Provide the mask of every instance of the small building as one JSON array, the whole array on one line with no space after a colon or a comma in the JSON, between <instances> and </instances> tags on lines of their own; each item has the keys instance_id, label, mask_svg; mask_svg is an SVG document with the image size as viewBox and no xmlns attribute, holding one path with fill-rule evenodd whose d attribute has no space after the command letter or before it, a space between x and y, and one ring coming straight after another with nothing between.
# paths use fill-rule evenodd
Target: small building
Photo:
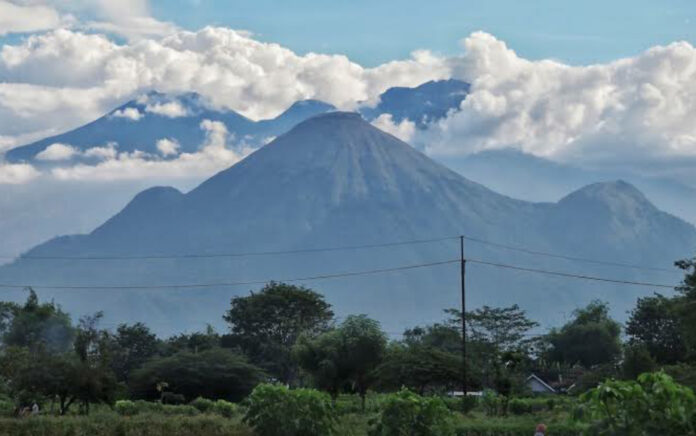
<instances>
[{"instance_id":1,"label":"small building","mask_svg":"<svg viewBox=\"0 0 696 436\"><path fill-rule=\"evenodd\" d=\"M527 385L533 394L557 394L556 390L546 382L536 375L532 373L526 380Z\"/></svg>"}]
</instances>

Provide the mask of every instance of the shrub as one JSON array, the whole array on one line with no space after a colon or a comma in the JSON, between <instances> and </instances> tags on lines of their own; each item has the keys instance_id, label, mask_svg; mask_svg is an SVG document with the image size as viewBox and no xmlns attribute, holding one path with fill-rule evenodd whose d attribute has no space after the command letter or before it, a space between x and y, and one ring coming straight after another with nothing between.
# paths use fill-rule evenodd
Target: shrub
<instances>
[{"instance_id":1,"label":"shrub","mask_svg":"<svg viewBox=\"0 0 696 436\"><path fill-rule=\"evenodd\" d=\"M454 435L453 417L443 400L437 397L422 397L404 388L400 391L386 396L381 405L381 411L376 423L370 434L374 436L397 436L401 435L424 436L441 436Z\"/></svg>"},{"instance_id":2,"label":"shrub","mask_svg":"<svg viewBox=\"0 0 696 436\"><path fill-rule=\"evenodd\" d=\"M255 432L261 436L321 436L333 434L336 421L335 414L328 395L312 389L299 389L291 390L283 386L268 384L261 384L256 387L246 401L248 408L243 420L254 428Z\"/></svg>"},{"instance_id":3,"label":"shrub","mask_svg":"<svg viewBox=\"0 0 696 436\"><path fill-rule=\"evenodd\" d=\"M462 413L467 414L474 410L478 406L479 402L477 397L473 396L465 396L467 397L455 398L447 398L443 399L448 408L453 411L457 411Z\"/></svg>"},{"instance_id":4,"label":"shrub","mask_svg":"<svg viewBox=\"0 0 696 436\"><path fill-rule=\"evenodd\" d=\"M138 400L134 402L140 412L151 413L161 413L163 408L162 404L158 402L151 402L143 400Z\"/></svg>"},{"instance_id":5,"label":"shrub","mask_svg":"<svg viewBox=\"0 0 696 436\"><path fill-rule=\"evenodd\" d=\"M173 392L164 392L161 396L161 400L162 404L178 405L183 404L186 402L184 395L172 393Z\"/></svg>"},{"instance_id":6,"label":"shrub","mask_svg":"<svg viewBox=\"0 0 696 436\"><path fill-rule=\"evenodd\" d=\"M120 400L115 403L115 409L118 414L122 416L133 416L139 413L140 410L137 404L131 401L127 400Z\"/></svg>"},{"instance_id":7,"label":"shrub","mask_svg":"<svg viewBox=\"0 0 696 436\"><path fill-rule=\"evenodd\" d=\"M189 404L194 407L202 413L207 413L211 412L216 402L205 398L199 397Z\"/></svg>"},{"instance_id":8,"label":"shrub","mask_svg":"<svg viewBox=\"0 0 696 436\"><path fill-rule=\"evenodd\" d=\"M236 404L223 400L218 400L214 402L212 411L217 414L224 417L229 418L233 417L237 412L238 409Z\"/></svg>"},{"instance_id":9,"label":"shrub","mask_svg":"<svg viewBox=\"0 0 696 436\"><path fill-rule=\"evenodd\" d=\"M590 422L593 434L646 434L679 435L694 434L696 398L691 390L674 382L672 378L663 372L641 374L636 381L620 381L610 380L603 383L598 387L581 396L581 413L578 414L580 419Z\"/></svg>"},{"instance_id":10,"label":"shrub","mask_svg":"<svg viewBox=\"0 0 696 436\"><path fill-rule=\"evenodd\" d=\"M199 410L190 405L163 405L161 412L166 415L175 416L194 416L199 414Z\"/></svg>"},{"instance_id":11,"label":"shrub","mask_svg":"<svg viewBox=\"0 0 696 436\"><path fill-rule=\"evenodd\" d=\"M526 400L518 398L513 398L508 404L508 409L511 413L515 415L519 415L528 414L533 412L533 408L532 403Z\"/></svg>"},{"instance_id":12,"label":"shrub","mask_svg":"<svg viewBox=\"0 0 696 436\"><path fill-rule=\"evenodd\" d=\"M499 400L498 395L494 391L490 390L485 390L481 399L481 402L483 406L485 414L489 416L495 416L498 414L498 410Z\"/></svg>"},{"instance_id":13,"label":"shrub","mask_svg":"<svg viewBox=\"0 0 696 436\"><path fill-rule=\"evenodd\" d=\"M552 398L548 398L546 402L547 410L552 411L553 411L556 406L556 400Z\"/></svg>"}]
</instances>

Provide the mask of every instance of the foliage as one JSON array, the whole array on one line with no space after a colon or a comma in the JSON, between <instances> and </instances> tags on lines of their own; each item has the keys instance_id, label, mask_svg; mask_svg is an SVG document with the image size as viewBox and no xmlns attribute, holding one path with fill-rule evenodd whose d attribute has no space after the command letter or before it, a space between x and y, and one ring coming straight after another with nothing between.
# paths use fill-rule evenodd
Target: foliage
<instances>
[{"instance_id":1,"label":"foliage","mask_svg":"<svg viewBox=\"0 0 696 436\"><path fill-rule=\"evenodd\" d=\"M646 346L642 344L633 344L624 347L624 356L622 364L622 369L623 377L627 379L636 379L640 374L654 371L656 368L656 363L653 359Z\"/></svg>"},{"instance_id":2,"label":"foliage","mask_svg":"<svg viewBox=\"0 0 696 436\"><path fill-rule=\"evenodd\" d=\"M675 308L676 301L657 294L652 297L639 298L635 308L631 311L629 319L626 324L626 333L629 337L632 344L639 344L644 346L649 354L660 364L671 364L683 360L686 356L686 347L682 332L682 327L678 312Z\"/></svg>"},{"instance_id":3,"label":"foliage","mask_svg":"<svg viewBox=\"0 0 696 436\"><path fill-rule=\"evenodd\" d=\"M72 343L74 333L69 316L53 303L40 303L38 297L32 288L28 288L29 295L24 305L20 306L13 303L3 303L0 309L0 315L2 331L2 340L5 346L28 347L34 351L43 350L51 352L66 352Z\"/></svg>"},{"instance_id":4,"label":"foliage","mask_svg":"<svg viewBox=\"0 0 696 436\"><path fill-rule=\"evenodd\" d=\"M202 397L198 397L189 404L194 407L202 413L207 413L211 411L215 405L215 401L207 399Z\"/></svg>"},{"instance_id":5,"label":"foliage","mask_svg":"<svg viewBox=\"0 0 696 436\"><path fill-rule=\"evenodd\" d=\"M646 434L679 435L694 434L694 425L696 398L691 390L675 383L672 378L662 372L647 373L640 376L637 381L607 381L581 397L583 414L582 419L591 423L590 434L607 434L611 435L622 434Z\"/></svg>"},{"instance_id":6,"label":"foliage","mask_svg":"<svg viewBox=\"0 0 696 436\"><path fill-rule=\"evenodd\" d=\"M517 415L528 414L533 412L533 408L531 403L522 399L518 398L514 398L509 401L508 405L508 409L512 414Z\"/></svg>"},{"instance_id":7,"label":"foliage","mask_svg":"<svg viewBox=\"0 0 696 436\"><path fill-rule=\"evenodd\" d=\"M139 367L146 361L152 357L157 353L158 341L156 337L147 326L141 323L136 323L132 325L122 324L118 326L115 334L111 339L112 354L110 365L118 380L127 382L130 373Z\"/></svg>"},{"instance_id":8,"label":"foliage","mask_svg":"<svg viewBox=\"0 0 696 436\"><path fill-rule=\"evenodd\" d=\"M378 381L377 386L383 389L394 390L404 386L415 391L421 395L427 392L451 390L455 385L460 385L462 372L461 355L461 338L455 330L453 339L445 339L448 328L440 325L435 325L424 328L418 328L406 331L404 341L391 343L387 348L383 361L376 370ZM456 344L455 352L450 351L452 343Z\"/></svg>"},{"instance_id":9,"label":"foliage","mask_svg":"<svg viewBox=\"0 0 696 436\"><path fill-rule=\"evenodd\" d=\"M120 400L115 402L114 408L119 415L124 416L133 416L139 414L140 410L137 404L132 401L128 400Z\"/></svg>"},{"instance_id":10,"label":"foliage","mask_svg":"<svg viewBox=\"0 0 696 436\"><path fill-rule=\"evenodd\" d=\"M243 399L261 379L262 375L260 370L247 362L244 357L229 350L219 348L204 351L196 354L185 351L168 357L151 359L133 373L130 383L131 390L137 397L153 399L158 398L161 394L157 389L158 384L165 382L171 392L182 395L187 399L193 399L199 396L214 399L225 399L236 401Z\"/></svg>"},{"instance_id":11,"label":"foliage","mask_svg":"<svg viewBox=\"0 0 696 436\"><path fill-rule=\"evenodd\" d=\"M220 335L216 333L212 326L208 325L205 332L196 332L188 334L182 334L171 337L163 344L162 352L166 357L180 351L189 351L195 353L220 347L222 343Z\"/></svg>"},{"instance_id":12,"label":"foliage","mask_svg":"<svg viewBox=\"0 0 696 436\"><path fill-rule=\"evenodd\" d=\"M252 430L237 420L233 420L213 415L183 416L171 416L147 414L141 413L131 417L121 417L116 414L103 414L91 417L51 417L41 416L28 419L0 419L0 434L18 436L125 436L194 436L199 435L222 436L253 436Z\"/></svg>"},{"instance_id":13,"label":"foliage","mask_svg":"<svg viewBox=\"0 0 696 436\"><path fill-rule=\"evenodd\" d=\"M238 411L238 408L236 404L220 399L215 401L213 405L212 411L217 414L224 417L230 418L236 415Z\"/></svg>"},{"instance_id":14,"label":"foliage","mask_svg":"<svg viewBox=\"0 0 696 436\"><path fill-rule=\"evenodd\" d=\"M348 316L342 324L337 328L324 333L315 338L304 336L299 340L294 350L294 355L302 368L312 376L315 386L325 389L335 397L344 384L349 383L354 391L360 395L363 403L368 389L375 381L375 370L382 360L386 346L386 337L380 328L379 323L364 316Z\"/></svg>"},{"instance_id":15,"label":"foliage","mask_svg":"<svg viewBox=\"0 0 696 436\"><path fill-rule=\"evenodd\" d=\"M291 390L283 386L267 384L261 384L255 388L247 400L248 409L243 421L253 427L256 433L262 436L321 436L334 434L336 419L328 395L315 390L307 389L299 389Z\"/></svg>"},{"instance_id":16,"label":"foliage","mask_svg":"<svg viewBox=\"0 0 696 436\"><path fill-rule=\"evenodd\" d=\"M574 318L560 329L553 329L546 338L550 346L547 357L549 361L573 364L578 363L586 367L591 367L598 364L614 362L619 356L621 352L620 336L621 328L619 324L608 316L608 304L598 301L594 301L584 308L574 311Z\"/></svg>"},{"instance_id":17,"label":"foliage","mask_svg":"<svg viewBox=\"0 0 696 436\"><path fill-rule=\"evenodd\" d=\"M296 365L291 356L291 350L300 335L306 333L313 335L325 331L333 317L333 312L322 296L306 288L281 283L271 282L258 292L245 297L234 297L231 302L231 307L223 317L230 325L230 334L227 340L229 346L239 346L251 359L255 363L277 378L280 382L289 383L296 378Z\"/></svg>"},{"instance_id":18,"label":"foliage","mask_svg":"<svg viewBox=\"0 0 696 436\"><path fill-rule=\"evenodd\" d=\"M404 388L398 392L386 396L381 403L381 410L375 426L369 433L374 436L395 436L402 435L425 436L446 436L455 434L452 414L442 400L437 397L422 397Z\"/></svg>"}]
</instances>

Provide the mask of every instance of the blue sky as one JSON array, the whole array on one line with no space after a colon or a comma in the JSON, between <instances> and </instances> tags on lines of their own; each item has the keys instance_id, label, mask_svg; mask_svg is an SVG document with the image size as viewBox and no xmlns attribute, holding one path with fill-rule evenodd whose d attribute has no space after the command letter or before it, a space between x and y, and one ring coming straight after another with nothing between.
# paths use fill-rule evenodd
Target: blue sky
<instances>
[{"instance_id":1,"label":"blue sky","mask_svg":"<svg viewBox=\"0 0 696 436\"><path fill-rule=\"evenodd\" d=\"M308 51L342 53L365 65L374 65L385 61L406 57L413 49L424 48L447 54L459 52L458 41L475 30L484 30L505 41L520 54L530 59L552 58L575 64L604 62L621 57L634 55L652 46L679 40L696 41L696 2L692 0L591 0L579 1L547 0L441 1L393 0L336 0L328 1L306 0L281 1L271 0L151 0L152 14L158 19L172 21L183 27L195 29L211 24L252 31L260 40L280 43L300 53Z\"/></svg>"}]
</instances>

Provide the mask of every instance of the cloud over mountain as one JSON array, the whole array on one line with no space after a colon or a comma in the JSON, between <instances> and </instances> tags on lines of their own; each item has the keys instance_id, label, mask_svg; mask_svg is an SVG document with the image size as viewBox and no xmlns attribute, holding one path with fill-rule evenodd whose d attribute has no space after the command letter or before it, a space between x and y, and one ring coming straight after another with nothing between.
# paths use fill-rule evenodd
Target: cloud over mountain
<instances>
[{"instance_id":1,"label":"cloud over mountain","mask_svg":"<svg viewBox=\"0 0 696 436\"><path fill-rule=\"evenodd\" d=\"M431 127L421 140L431 154L465 154L482 150L514 147L526 152L560 161L578 161L593 165L610 165L631 160L637 163L689 158L696 160L696 97L696 49L688 42L676 42L667 46L654 47L635 57L622 59L610 63L585 66L572 66L551 60L531 61L520 57L503 42L490 35L478 32L463 41L465 53L457 62L455 74L469 79L472 84L470 95L462 102L461 111L455 112Z\"/></svg>"}]
</instances>

